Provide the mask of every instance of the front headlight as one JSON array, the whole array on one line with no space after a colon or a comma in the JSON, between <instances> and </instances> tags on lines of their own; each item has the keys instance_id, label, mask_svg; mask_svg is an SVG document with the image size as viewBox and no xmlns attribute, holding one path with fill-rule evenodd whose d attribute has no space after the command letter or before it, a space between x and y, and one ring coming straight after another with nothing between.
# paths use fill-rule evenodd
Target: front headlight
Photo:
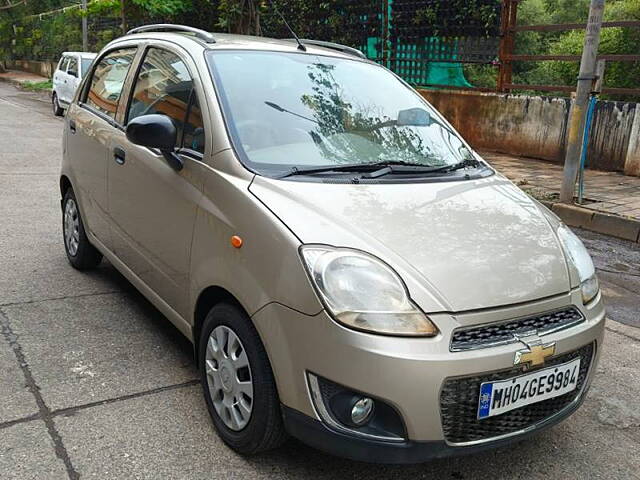
<instances>
[{"instance_id":1,"label":"front headlight","mask_svg":"<svg viewBox=\"0 0 640 480\"><path fill-rule=\"evenodd\" d=\"M310 245L301 247L301 255L313 284L331 315L339 322L350 328L389 335L412 336L435 336L439 332L435 326L410 300L406 287L394 270L377 258L362 252L344 248Z\"/></svg>"},{"instance_id":2,"label":"front headlight","mask_svg":"<svg viewBox=\"0 0 640 480\"><path fill-rule=\"evenodd\" d=\"M595 269L592 259L582 242L567 226L563 225L558 228L557 233L566 254L578 272L579 276L583 302L585 304L592 300L597 294L599 290L599 284L596 276Z\"/></svg>"}]
</instances>

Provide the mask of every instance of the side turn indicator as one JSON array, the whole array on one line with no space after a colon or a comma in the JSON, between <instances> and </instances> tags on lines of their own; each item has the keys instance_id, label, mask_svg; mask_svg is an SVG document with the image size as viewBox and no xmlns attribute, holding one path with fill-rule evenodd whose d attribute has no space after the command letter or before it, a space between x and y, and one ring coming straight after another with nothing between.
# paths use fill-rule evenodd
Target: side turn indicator
<instances>
[{"instance_id":1,"label":"side turn indicator","mask_svg":"<svg viewBox=\"0 0 640 480\"><path fill-rule=\"evenodd\" d=\"M236 248L241 248L243 244L243 241L241 237L235 235L231 237L231 245Z\"/></svg>"}]
</instances>

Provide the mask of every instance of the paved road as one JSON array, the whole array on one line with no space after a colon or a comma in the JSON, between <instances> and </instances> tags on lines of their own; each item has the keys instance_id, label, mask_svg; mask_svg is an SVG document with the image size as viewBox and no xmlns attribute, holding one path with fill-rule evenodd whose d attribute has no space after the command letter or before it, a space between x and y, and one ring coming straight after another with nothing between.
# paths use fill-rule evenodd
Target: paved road
<instances>
[{"instance_id":1,"label":"paved road","mask_svg":"<svg viewBox=\"0 0 640 480\"><path fill-rule=\"evenodd\" d=\"M640 254L636 246L585 232L580 233L595 256L608 300L610 316L603 359L584 407L567 421L535 438L512 447L473 456L415 466L374 466L332 458L292 441L277 451L253 459L240 458L222 445L213 432L201 395L188 344L172 325L122 278L107 262L88 275L69 268L62 248L57 177L61 154L60 135L63 121L50 115L48 103L40 97L0 83L0 349L0 477L49 479L82 478L311 478L318 479L361 478L507 479L640 478L640 332L637 328L640 287Z\"/></svg>"}]
</instances>

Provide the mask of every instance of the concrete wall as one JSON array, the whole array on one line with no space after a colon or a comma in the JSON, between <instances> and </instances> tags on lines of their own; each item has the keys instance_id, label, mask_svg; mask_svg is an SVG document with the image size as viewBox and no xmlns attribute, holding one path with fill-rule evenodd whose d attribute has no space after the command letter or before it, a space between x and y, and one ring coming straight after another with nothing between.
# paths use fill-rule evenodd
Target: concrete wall
<instances>
[{"instance_id":1,"label":"concrete wall","mask_svg":"<svg viewBox=\"0 0 640 480\"><path fill-rule=\"evenodd\" d=\"M593 168L604 170L624 171L634 120L640 113L639 104L607 101L599 101L596 105L588 147L587 165Z\"/></svg>"},{"instance_id":2,"label":"concrete wall","mask_svg":"<svg viewBox=\"0 0 640 480\"><path fill-rule=\"evenodd\" d=\"M17 70L28 72L50 78L52 77L58 62L23 60L6 60L3 62L6 69Z\"/></svg>"},{"instance_id":3,"label":"concrete wall","mask_svg":"<svg viewBox=\"0 0 640 480\"><path fill-rule=\"evenodd\" d=\"M567 98L555 98L535 96L496 94L462 91L420 90L421 94L439 110L474 147L562 163L564 159L567 129L571 100ZM587 165L594 168L613 171L624 171L628 174L640 175L640 108L634 103L599 101L596 107L587 156Z\"/></svg>"},{"instance_id":4,"label":"concrete wall","mask_svg":"<svg viewBox=\"0 0 640 480\"><path fill-rule=\"evenodd\" d=\"M628 150L627 151L627 156L625 162L624 174L631 175L640 176L640 109L636 109L636 113L631 131Z\"/></svg>"}]
</instances>

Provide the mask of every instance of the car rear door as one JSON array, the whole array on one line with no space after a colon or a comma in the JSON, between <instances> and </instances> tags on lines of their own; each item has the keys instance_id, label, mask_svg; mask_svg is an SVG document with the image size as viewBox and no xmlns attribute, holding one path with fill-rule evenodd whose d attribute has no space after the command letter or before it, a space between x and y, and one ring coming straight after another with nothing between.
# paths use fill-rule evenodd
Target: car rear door
<instances>
[{"instance_id":1,"label":"car rear door","mask_svg":"<svg viewBox=\"0 0 640 480\"><path fill-rule=\"evenodd\" d=\"M108 212L107 183L107 171L108 153L112 135L121 128L116 121L117 114L126 78L137 51L137 46L117 48L106 52L96 64L95 68L90 72L78 102L72 104L66 118L66 149L73 171L73 186L80 202L86 229L105 247L111 248Z\"/></svg>"},{"instance_id":2,"label":"car rear door","mask_svg":"<svg viewBox=\"0 0 640 480\"><path fill-rule=\"evenodd\" d=\"M173 170L159 152L130 143L123 130L112 137L108 190L113 242L116 254L134 273L175 311L184 317L187 313L191 242L198 201L201 195L204 166L201 162L205 147L204 124L205 118L196 99L202 92L201 86L193 74L196 68L189 56L178 48L152 46L147 49L133 84L126 121L148 114L161 114L169 116L177 127L179 146L186 145L178 151L185 165L181 171Z\"/></svg>"}]
</instances>

